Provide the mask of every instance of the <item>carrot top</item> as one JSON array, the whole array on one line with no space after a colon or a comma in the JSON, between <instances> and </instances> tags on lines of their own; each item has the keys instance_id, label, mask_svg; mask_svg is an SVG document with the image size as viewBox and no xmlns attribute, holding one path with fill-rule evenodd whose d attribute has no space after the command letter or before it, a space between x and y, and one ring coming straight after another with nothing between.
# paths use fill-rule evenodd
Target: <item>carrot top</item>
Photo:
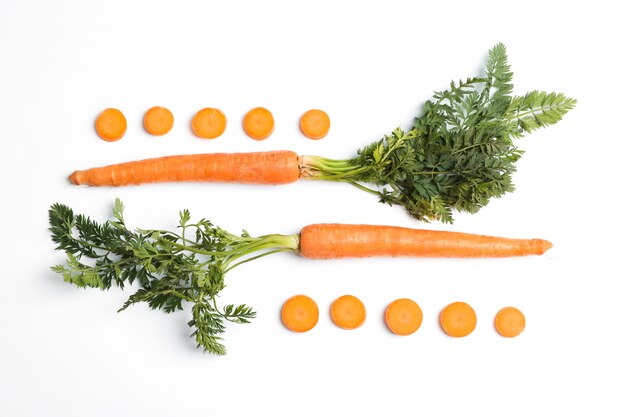
<instances>
[{"instance_id":1,"label":"carrot top","mask_svg":"<svg viewBox=\"0 0 626 417\"><path fill-rule=\"evenodd\" d=\"M576 101L560 93L533 91L520 96L513 96L512 74L504 45L499 44L490 50L484 74L458 82L452 82L449 89L435 93L434 97L426 102L421 115L415 118L412 128L405 130L397 128L383 138L361 149L354 158L342 160L319 157L307 157L302 167L308 178L350 183L377 196L381 202L404 206L411 216L421 220L452 222L452 210L475 213L491 200L514 190L513 177L516 163L523 153L514 142L525 134L556 123L570 110L574 108Z\"/></svg>"},{"instance_id":2,"label":"carrot top","mask_svg":"<svg viewBox=\"0 0 626 417\"><path fill-rule=\"evenodd\" d=\"M125 117L120 110L113 108L107 108L99 114L96 120L95 127L97 133L101 139L110 142L119 141L124 135L127 128L127 122Z\"/></svg>"}]
</instances>

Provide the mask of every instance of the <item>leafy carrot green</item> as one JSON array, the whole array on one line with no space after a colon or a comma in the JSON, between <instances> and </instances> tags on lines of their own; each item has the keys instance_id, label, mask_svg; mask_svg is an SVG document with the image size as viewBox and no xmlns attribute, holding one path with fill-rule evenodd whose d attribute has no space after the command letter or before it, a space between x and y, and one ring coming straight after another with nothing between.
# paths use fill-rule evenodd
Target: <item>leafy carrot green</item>
<instances>
[{"instance_id":1,"label":"leafy carrot green","mask_svg":"<svg viewBox=\"0 0 626 417\"><path fill-rule=\"evenodd\" d=\"M576 101L560 93L532 91L522 96L513 96L512 74L504 44L497 44L489 53L484 75L450 83L449 89L435 93L433 98L425 103L422 115L416 117L411 130L395 129L391 134L359 151L355 159L337 160L313 156L301 157L301 169L312 179L346 182L378 196L381 202L404 206L411 215L421 220L439 220L452 223L452 210L474 213L487 204L490 199L514 190L512 176L516 169L515 164L523 154L513 141L536 129L557 123L570 110L574 108ZM372 183L378 187L365 186Z\"/></svg>"}]
</instances>

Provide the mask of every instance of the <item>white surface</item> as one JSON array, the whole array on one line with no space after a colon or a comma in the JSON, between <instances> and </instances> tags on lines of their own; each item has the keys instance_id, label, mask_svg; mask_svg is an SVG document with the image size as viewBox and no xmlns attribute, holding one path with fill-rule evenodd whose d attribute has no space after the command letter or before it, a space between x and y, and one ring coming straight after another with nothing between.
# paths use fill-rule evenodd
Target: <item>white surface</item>
<instances>
[{"instance_id":1,"label":"white surface","mask_svg":"<svg viewBox=\"0 0 626 417\"><path fill-rule=\"evenodd\" d=\"M0 1L0 179L1 189L0 416L69 416L274 415L379 415L556 416L626 416L626 285L624 281L624 159L623 98L626 93L623 45L625 10L620 0L572 1L339 2L318 0L309 2L109 1ZM53 250L46 228L48 206L58 200L103 221L117 195L125 201L129 224L172 228L182 207L235 231L245 227L253 234L297 232L306 223L330 221L421 226L397 209L378 204L372 196L342 184L302 183L278 187L183 184L113 189L71 187L65 178L73 169L172 153L285 149L342 158L399 125L406 127L433 90L446 88L450 80L474 75L481 69L487 50L500 40L507 45L517 94L533 89L557 90L580 100L577 108L558 125L535 133L519 142L525 153L515 177L518 190L473 216L458 215L454 226L433 225L429 227L516 237L542 237L552 240L556 247L544 257L485 261L417 260L308 261L283 253L239 268L231 273L221 301L249 303L259 312L254 324L227 328L227 357L212 357L194 349L186 323L189 311L168 316L140 305L118 315L116 311L129 293L74 290L47 268L63 258ZM318 302L322 314L317 328L299 336L283 329L278 316L282 301L296 293L307 293ZM397 297L412 297L423 307L424 324L416 334L403 338L392 336L381 321L385 305ZM470 337L458 340L444 336L436 323L440 309L456 299L470 302L478 313L478 327ZM369 311L366 324L355 332L342 331L332 325L325 311L334 298L348 292L361 297ZM222 108L230 121L226 133L215 141L194 139L188 124L195 111L208 105ZM130 123L125 139L117 143L102 143L93 132L94 117L105 107L120 107ZM247 139L239 125L244 112L259 104L274 111L275 133L263 143ZM330 136L318 142L306 140L296 129L300 113L315 106L327 110L333 122ZM527 316L527 330L518 339L504 340L492 328L493 315L505 305L518 306ZM141 129L142 113L152 105L168 106L177 118L173 131L163 138L152 138Z\"/></svg>"}]
</instances>

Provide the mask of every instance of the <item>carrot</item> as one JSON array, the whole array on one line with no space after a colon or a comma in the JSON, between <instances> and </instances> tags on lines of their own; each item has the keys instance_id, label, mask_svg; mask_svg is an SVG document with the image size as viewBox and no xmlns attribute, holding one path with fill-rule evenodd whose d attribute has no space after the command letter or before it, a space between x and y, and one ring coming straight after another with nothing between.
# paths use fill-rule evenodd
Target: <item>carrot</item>
<instances>
[{"instance_id":1,"label":"carrot","mask_svg":"<svg viewBox=\"0 0 626 417\"><path fill-rule=\"evenodd\" d=\"M120 110L113 108L107 108L99 114L96 120L95 127L98 136L102 139L109 142L114 142L120 140L125 134L127 127L127 122L125 117Z\"/></svg>"},{"instance_id":2,"label":"carrot","mask_svg":"<svg viewBox=\"0 0 626 417\"><path fill-rule=\"evenodd\" d=\"M383 256L476 258L521 256L542 254L552 246L550 242L539 239L514 239L454 232L423 230L389 226L330 224L316 224L304 227L301 232L300 251L304 257L318 259Z\"/></svg>"},{"instance_id":3,"label":"carrot","mask_svg":"<svg viewBox=\"0 0 626 417\"><path fill-rule=\"evenodd\" d=\"M300 127L303 134L310 139L318 140L326 136L330 128L330 118L323 110L313 109L306 112L301 116L300 123Z\"/></svg>"},{"instance_id":4,"label":"carrot","mask_svg":"<svg viewBox=\"0 0 626 417\"><path fill-rule=\"evenodd\" d=\"M298 158L295 153L288 151L274 151L274 152L186 155L156 158L89 169L84 171L76 171L70 177L71 182L78 185L83 184L95 186L107 185L112 186L173 181L212 181L254 183L263 184L282 184L296 181L299 177Z\"/></svg>"},{"instance_id":5,"label":"carrot","mask_svg":"<svg viewBox=\"0 0 626 417\"><path fill-rule=\"evenodd\" d=\"M145 130L151 135L160 136L166 134L172 129L174 121L173 115L169 109L160 106L156 106L151 108L145 113L143 122Z\"/></svg>"},{"instance_id":6,"label":"carrot","mask_svg":"<svg viewBox=\"0 0 626 417\"><path fill-rule=\"evenodd\" d=\"M522 333L525 328L525 316L521 311L513 307L505 307L498 312L495 318L494 323L496 330L501 336L509 338L515 337Z\"/></svg>"},{"instance_id":7,"label":"carrot","mask_svg":"<svg viewBox=\"0 0 626 417\"><path fill-rule=\"evenodd\" d=\"M200 138L211 139L219 137L226 129L226 118L224 114L221 110L214 108L203 108L195 114L192 120L191 126L194 134Z\"/></svg>"},{"instance_id":8,"label":"carrot","mask_svg":"<svg viewBox=\"0 0 626 417\"><path fill-rule=\"evenodd\" d=\"M409 335L417 331L420 327L422 323L423 317L422 311L418 304L409 299L398 299L389 304L385 312L385 321L390 331L397 335Z\"/></svg>"},{"instance_id":9,"label":"carrot","mask_svg":"<svg viewBox=\"0 0 626 417\"><path fill-rule=\"evenodd\" d=\"M283 305L281 312L281 318L285 326L290 330L296 332L305 332L310 330L315 327L318 321L319 315L318 307L314 300L305 295L297 295L288 299Z\"/></svg>"},{"instance_id":10,"label":"carrot","mask_svg":"<svg viewBox=\"0 0 626 417\"><path fill-rule=\"evenodd\" d=\"M244 130L249 137L256 140L263 140L269 137L272 133L274 129L274 119L272 113L268 110L262 107L258 107L251 110L244 116L243 125Z\"/></svg>"},{"instance_id":11,"label":"carrot","mask_svg":"<svg viewBox=\"0 0 626 417\"><path fill-rule=\"evenodd\" d=\"M362 302L357 297L350 295L344 295L335 300L332 304L330 310L331 320L340 328L348 330L355 329L361 326L364 322L366 318L366 309Z\"/></svg>"},{"instance_id":12,"label":"carrot","mask_svg":"<svg viewBox=\"0 0 626 417\"><path fill-rule=\"evenodd\" d=\"M455 302L444 308L440 316L440 325L446 334L452 337L464 337L472 333L476 326L477 319L474 311L471 306L463 302Z\"/></svg>"}]
</instances>

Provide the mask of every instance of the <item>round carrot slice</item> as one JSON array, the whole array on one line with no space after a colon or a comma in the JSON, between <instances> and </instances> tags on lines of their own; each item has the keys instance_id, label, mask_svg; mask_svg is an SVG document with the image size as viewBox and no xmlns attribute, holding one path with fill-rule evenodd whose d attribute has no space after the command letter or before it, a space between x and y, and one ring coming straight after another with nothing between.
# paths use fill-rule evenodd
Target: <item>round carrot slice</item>
<instances>
[{"instance_id":1,"label":"round carrot slice","mask_svg":"<svg viewBox=\"0 0 626 417\"><path fill-rule=\"evenodd\" d=\"M525 328L525 316L521 311L513 307L505 307L498 312L495 318L494 324L497 331L501 336L510 338L515 337L522 333Z\"/></svg>"},{"instance_id":2,"label":"round carrot slice","mask_svg":"<svg viewBox=\"0 0 626 417\"><path fill-rule=\"evenodd\" d=\"M314 300L305 295L297 295L288 299L283 305L281 313L281 317L284 325L290 330L296 332L305 332L314 328L318 321L319 315L318 307Z\"/></svg>"},{"instance_id":3,"label":"round carrot slice","mask_svg":"<svg viewBox=\"0 0 626 417\"><path fill-rule=\"evenodd\" d=\"M127 127L127 122L125 117L120 110L113 108L107 108L99 114L96 120L95 127L98 136L105 141L112 142L120 140L125 134Z\"/></svg>"},{"instance_id":4,"label":"round carrot slice","mask_svg":"<svg viewBox=\"0 0 626 417\"><path fill-rule=\"evenodd\" d=\"M366 310L364 304L357 297L350 295L344 295L335 300L332 304L330 310L331 320L340 328L349 330L358 328L363 324L366 318Z\"/></svg>"},{"instance_id":5,"label":"round carrot slice","mask_svg":"<svg viewBox=\"0 0 626 417\"><path fill-rule=\"evenodd\" d=\"M440 325L446 334L452 337L464 337L472 333L476 326L477 320L476 315L471 306L463 302L455 302L444 308L440 316Z\"/></svg>"},{"instance_id":6,"label":"round carrot slice","mask_svg":"<svg viewBox=\"0 0 626 417\"><path fill-rule=\"evenodd\" d=\"M163 135L167 133L172 129L174 121L173 113L165 107L156 106L151 108L145 113L143 123L144 123L144 127L149 134L157 136Z\"/></svg>"},{"instance_id":7,"label":"round carrot slice","mask_svg":"<svg viewBox=\"0 0 626 417\"><path fill-rule=\"evenodd\" d=\"M213 139L218 137L225 131L226 125L226 118L223 112L216 108L203 108L194 115L191 125L194 134L200 138Z\"/></svg>"},{"instance_id":8,"label":"round carrot slice","mask_svg":"<svg viewBox=\"0 0 626 417\"><path fill-rule=\"evenodd\" d=\"M303 114L300 120L300 127L303 134L310 139L318 140L326 136L330 128L330 120L328 114L321 110L313 109Z\"/></svg>"},{"instance_id":9,"label":"round carrot slice","mask_svg":"<svg viewBox=\"0 0 626 417\"><path fill-rule=\"evenodd\" d=\"M272 113L264 107L258 107L251 110L244 116L243 125L244 130L249 137L256 140L263 140L269 137L272 133L274 129L274 119Z\"/></svg>"},{"instance_id":10,"label":"round carrot slice","mask_svg":"<svg viewBox=\"0 0 626 417\"><path fill-rule=\"evenodd\" d=\"M390 330L397 335L409 335L417 331L420 327L422 323L423 317L422 311L418 304L409 299L397 299L388 305L385 314L385 322Z\"/></svg>"}]
</instances>

